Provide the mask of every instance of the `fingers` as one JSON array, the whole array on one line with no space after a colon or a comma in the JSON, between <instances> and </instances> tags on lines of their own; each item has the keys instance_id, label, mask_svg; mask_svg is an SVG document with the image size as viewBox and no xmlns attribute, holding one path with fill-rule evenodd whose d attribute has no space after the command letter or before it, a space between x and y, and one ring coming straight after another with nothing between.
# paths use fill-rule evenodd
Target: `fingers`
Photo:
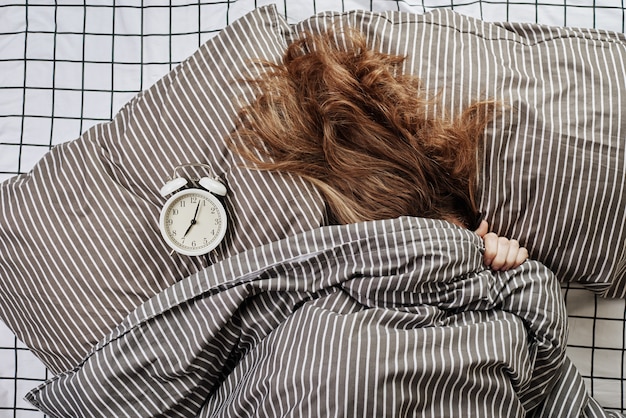
<instances>
[{"instance_id":1,"label":"fingers","mask_svg":"<svg viewBox=\"0 0 626 418\"><path fill-rule=\"evenodd\" d=\"M476 234L482 238L488 233L488 230L489 226L487 222L488 221L482 220L478 228L475 232Z\"/></svg>"},{"instance_id":2,"label":"fingers","mask_svg":"<svg viewBox=\"0 0 626 418\"><path fill-rule=\"evenodd\" d=\"M484 260L485 265L490 266L497 255L498 249L498 236L494 233L487 233L482 237L484 242L485 247Z\"/></svg>"},{"instance_id":3,"label":"fingers","mask_svg":"<svg viewBox=\"0 0 626 418\"><path fill-rule=\"evenodd\" d=\"M527 259L529 255L525 247L520 247L518 240L511 240L507 238L498 236L494 233L489 231L489 226L487 221L483 220L475 232L479 236L483 239L485 247L484 260L485 265L494 270L501 271L505 271L519 266Z\"/></svg>"},{"instance_id":4,"label":"fingers","mask_svg":"<svg viewBox=\"0 0 626 418\"><path fill-rule=\"evenodd\" d=\"M510 240L504 237L499 237L494 233L488 233L483 236L485 246L484 263L494 270L501 271L509 270L522 264L528 257L528 252L525 248L520 246L518 240Z\"/></svg>"},{"instance_id":5,"label":"fingers","mask_svg":"<svg viewBox=\"0 0 626 418\"><path fill-rule=\"evenodd\" d=\"M529 258L529 254L527 249L523 247L522 246L519 250L515 264L515 268L523 263Z\"/></svg>"}]
</instances>

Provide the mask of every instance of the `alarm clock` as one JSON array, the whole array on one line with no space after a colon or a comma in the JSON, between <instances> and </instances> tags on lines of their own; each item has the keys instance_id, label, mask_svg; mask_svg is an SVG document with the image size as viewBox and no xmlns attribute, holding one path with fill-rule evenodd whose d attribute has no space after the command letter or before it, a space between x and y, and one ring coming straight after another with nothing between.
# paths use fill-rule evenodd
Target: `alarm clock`
<instances>
[{"instance_id":1,"label":"alarm clock","mask_svg":"<svg viewBox=\"0 0 626 418\"><path fill-rule=\"evenodd\" d=\"M167 182L161 189L160 194L164 197L171 195L164 204L160 212L159 227L162 237L172 250L187 256L198 256L206 254L218 246L225 236L227 225L227 216L223 205L219 198L225 196L227 192L226 187L216 179L208 177L197 179L191 187L188 186L189 182L186 178L177 177Z\"/></svg>"}]
</instances>

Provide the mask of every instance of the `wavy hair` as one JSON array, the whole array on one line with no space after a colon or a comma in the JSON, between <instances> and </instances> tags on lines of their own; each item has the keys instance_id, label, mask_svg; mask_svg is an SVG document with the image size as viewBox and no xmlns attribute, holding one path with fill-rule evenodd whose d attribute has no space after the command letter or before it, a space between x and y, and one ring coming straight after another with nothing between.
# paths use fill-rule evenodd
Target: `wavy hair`
<instances>
[{"instance_id":1,"label":"wavy hair","mask_svg":"<svg viewBox=\"0 0 626 418\"><path fill-rule=\"evenodd\" d=\"M477 102L468 106L457 118L436 117L432 115L437 98L423 90L420 79L402 72L403 56L385 54L368 47L365 36L356 31L347 31L337 37L333 31L320 35L305 34L289 45L280 64L265 62L263 75L254 81L260 88L260 96L241 110L241 123L232 139L237 152L259 169L278 170L301 176L315 185L325 198L333 222L344 223L390 218L406 215L449 220L471 228L475 226L478 211L475 196L477 180L477 149L496 108L493 101Z\"/></svg>"}]
</instances>

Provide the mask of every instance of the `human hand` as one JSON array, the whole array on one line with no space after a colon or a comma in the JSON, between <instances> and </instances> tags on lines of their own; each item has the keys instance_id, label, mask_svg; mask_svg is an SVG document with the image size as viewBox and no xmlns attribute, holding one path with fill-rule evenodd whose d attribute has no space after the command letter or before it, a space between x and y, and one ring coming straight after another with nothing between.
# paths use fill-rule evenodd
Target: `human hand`
<instances>
[{"instance_id":1,"label":"human hand","mask_svg":"<svg viewBox=\"0 0 626 418\"><path fill-rule=\"evenodd\" d=\"M475 232L479 236L483 239L485 247L484 260L484 264L494 270L499 271L505 271L520 266L528 257L528 252L525 247L520 247L519 242L516 240L503 237L499 237L494 233L489 231L489 226L487 222L483 220Z\"/></svg>"}]
</instances>

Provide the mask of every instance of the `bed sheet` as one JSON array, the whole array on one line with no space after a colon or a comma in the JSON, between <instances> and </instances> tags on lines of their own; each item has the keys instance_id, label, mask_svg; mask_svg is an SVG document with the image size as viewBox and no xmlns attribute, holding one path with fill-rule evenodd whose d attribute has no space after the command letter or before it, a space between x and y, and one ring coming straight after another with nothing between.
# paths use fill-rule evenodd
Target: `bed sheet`
<instances>
[{"instance_id":1,"label":"bed sheet","mask_svg":"<svg viewBox=\"0 0 626 418\"><path fill-rule=\"evenodd\" d=\"M45 1L5 2L0 6L0 114L0 181L29 170L35 162L55 144L74 139L91 126L110 119L134 95L150 86L226 25L254 8L272 1L248 0L222 1L158 0L148 3L128 0L112 2L94 0L53 5ZM324 10L397 10L422 13L437 7L450 7L458 12L489 21L521 21L563 26L593 27L624 32L626 6L620 1L595 2L582 0L529 2L457 0L442 1L338 0L285 0L276 4L292 23ZM626 411L626 301L600 299L580 287L563 287L570 320L569 354L583 376L592 396L607 408ZM49 372L0 321L0 417L39 417L43 415L22 399L26 392L49 377Z\"/></svg>"}]
</instances>

